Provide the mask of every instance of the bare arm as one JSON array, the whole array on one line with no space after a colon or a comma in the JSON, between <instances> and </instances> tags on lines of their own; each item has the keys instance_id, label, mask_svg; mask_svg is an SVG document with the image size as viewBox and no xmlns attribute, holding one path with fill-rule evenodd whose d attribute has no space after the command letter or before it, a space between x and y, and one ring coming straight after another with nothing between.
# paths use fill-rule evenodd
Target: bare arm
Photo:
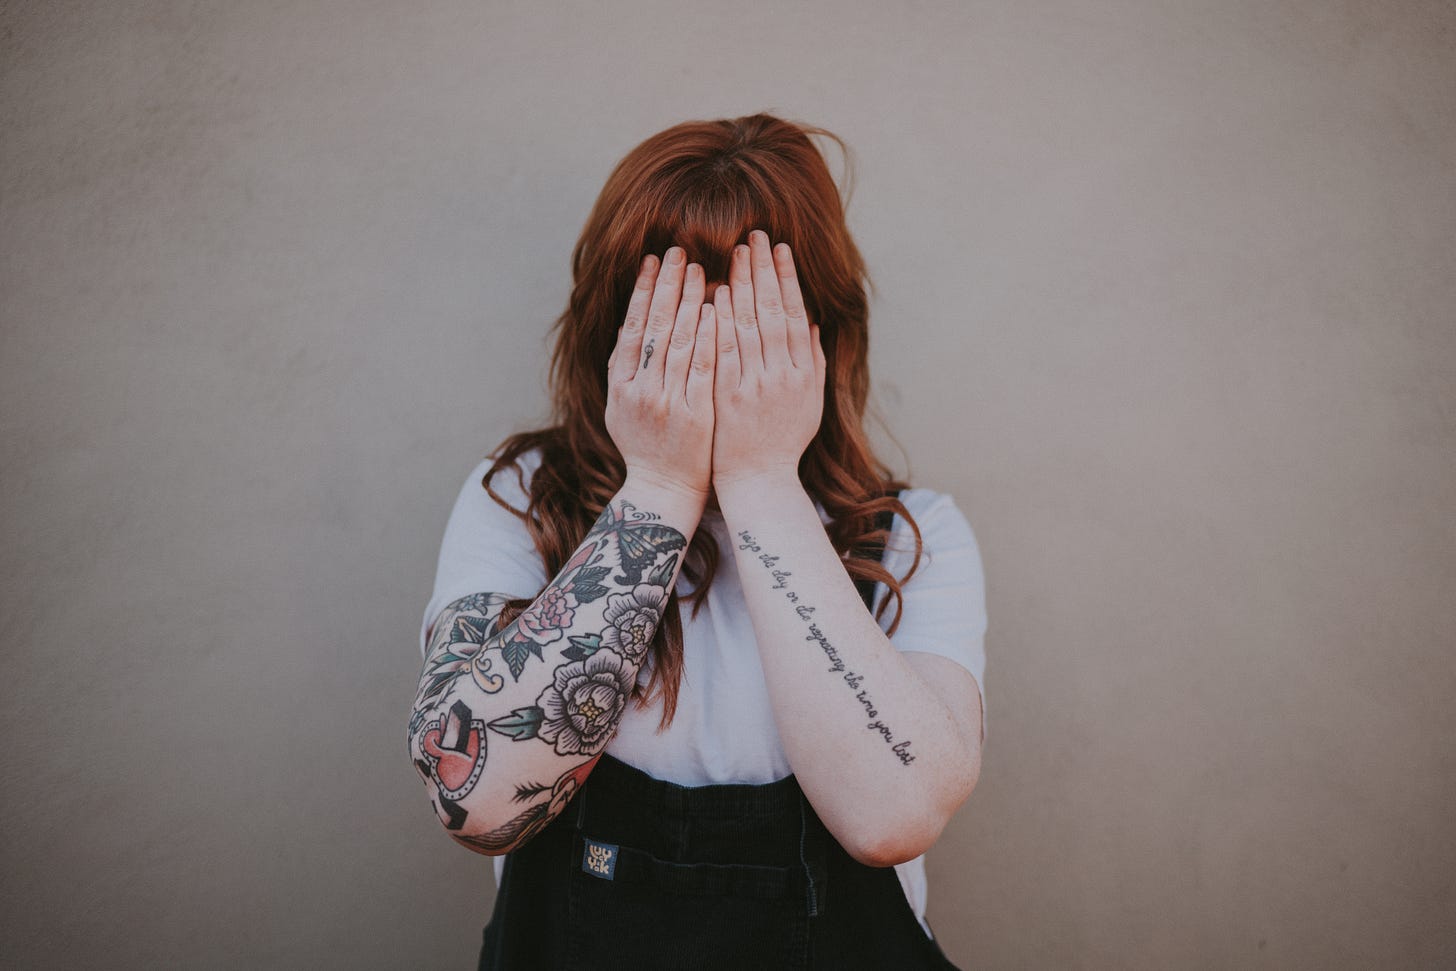
<instances>
[{"instance_id":1,"label":"bare arm","mask_svg":"<svg viewBox=\"0 0 1456 971\"><path fill-rule=\"evenodd\" d=\"M633 481L629 476L562 570L515 621L499 630L497 620L506 596L482 591L446 605L434 624L409 727L409 752L444 827L459 843L488 855L503 854L533 836L564 808L617 728L677 577L685 550L702 512L701 502L654 484Z\"/></svg>"},{"instance_id":2,"label":"bare arm","mask_svg":"<svg viewBox=\"0 0 1456 971\"><path fill-rule=\"evenodd\" d=\"M885 866L911 859L930 845L975 784L981 747L940 692L930 687L892 644L863 605L798 475L800 459L821 428L828 364L818 322L810 321L789 246L772 247L765 232L756 229L732 254L728 284L713 293L718 319L735 323L722 328L716 368L713 479L726 524L734 537L734 556L755 633L777 725L791 766L829 831L862 863Z\"/></svg>"},{"instance_id":3,"label":"bare arm","mask_svg":"<svg viewBox=\"0 0 1456 971\"><path fill-rule=\"evenodd\" d=\"M930 847L978 781L980 759L978 733L892 644L863 603L825 531L817 510L795 476L785 475L742 480L720 490L719 501L734 542L734 555L751 618L777 724L790 763L825 825L854 857L869 865L888 866L910 860ZM970 690L961 704L980 701L969 674Z\"/></svg>"}]
</instances>

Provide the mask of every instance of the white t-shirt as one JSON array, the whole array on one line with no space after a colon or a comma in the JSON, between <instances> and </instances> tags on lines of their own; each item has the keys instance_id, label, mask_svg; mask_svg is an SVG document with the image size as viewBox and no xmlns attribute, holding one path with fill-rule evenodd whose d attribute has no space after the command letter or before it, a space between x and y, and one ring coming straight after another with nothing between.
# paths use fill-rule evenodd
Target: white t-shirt
<instances>
[{"instance_id":1,"label":"white t-shirt","mask_svg":"<svg viewBox=\"0 0 1456 971\"><path fill-rule=\"evenodd\" d=\"M776 728L765 679L722 514L709 510L698 527L716 535L722 552L719 567L701 611L682 610L684 662L678 705L671 727L657 735L661 703L644 711L630 704L605 752L657 778L688 786L722 783L768 784L792 773ZM956 660L984 684L986 612L982 561L973 531L950 495L914 487L900 497L922 531L923 559L914 576L902 585L903 617L890 641L897 650L930 652ZM523 522L499 506L480 484L492 461L484 459L468 475L450 515L439 554L434 590L422 617L419 648L423 657L428 629L443 607L469 593L492 592L518 597L533 597L550 579ZM895 868L915 916L929 935L924 918L927 889L923 854ZM905 522L896 515L882 563L895 578L903 577L913 558L914 538ZM514 470L506 467L491 480L493 489L518 510L528 507ZM521 457L527 483L540 458L535 449ZM680 575L676 588L681 595L693 592L691 580ZM892 603L879 622L887 630L896 611ZM877 607L888 588L877 582L874 596ZM651 654L638 676L645 685L651 666ZM505 857L493 859L498 886ZM830 521L821 504L816 502L822 521ZM744 726L762 726L759 732L746 731ZM986 723L982 694L982 736Z\"/></svg>"}]
</instances>

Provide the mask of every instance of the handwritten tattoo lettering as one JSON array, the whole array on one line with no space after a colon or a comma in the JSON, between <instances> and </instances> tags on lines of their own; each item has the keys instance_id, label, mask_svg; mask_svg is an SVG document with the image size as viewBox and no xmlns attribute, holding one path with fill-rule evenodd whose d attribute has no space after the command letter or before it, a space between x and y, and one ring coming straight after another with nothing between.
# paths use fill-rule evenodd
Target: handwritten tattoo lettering
<instances>
[{"instance_id":1,"label":"handwritten tattoo lettering","mask_svg":"<svg viewBox=\"0 0 1456 971\"><path fill-rule=\"evenodd\" d=\"M917 757L908 750L912 742L908 739L897 741L891 729L878 719L879 713L867 690L861 687L866 677L847 669L838 651L820 626L811 620L816 608L800 602L800 596L789 587L787 581L793 574L789 571L776 568L780 557L765 552L755 538L746 529L738 532L739 549L754 553L773 581L770 589L783 591L786 599L795 605L795 613L806 622L808 633L804 639L817 643L829 661L828 672L840 674L871 720L866 726L867 730L878 732L903 765L909 765Z\"/></svg>"}]
</instances>

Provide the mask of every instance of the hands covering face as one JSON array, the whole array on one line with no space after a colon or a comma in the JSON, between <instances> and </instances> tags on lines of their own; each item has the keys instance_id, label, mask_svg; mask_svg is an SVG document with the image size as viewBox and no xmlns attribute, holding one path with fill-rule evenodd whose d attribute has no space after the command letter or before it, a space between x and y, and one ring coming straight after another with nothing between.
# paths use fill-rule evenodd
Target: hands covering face
<instances>
[{"instance_id":1,"label":"hands covering face","mask_svg":"<svg viewBox=\"0 0 1456 971\"><path fill-rule=\"evenodd\" d=\"M633 476L705 497L711 484L721 489L762 476L797 476L798 461L818 430L822 418L825 364L817 323L808 322L791 251L785 242L771 248L767 234L756 229L732 254L728 284L707 295L702 267L685 263L682 249L671 247L661 265L653 255L645 258L608 366L607 428Z\"/></svg>"}]
</instances>

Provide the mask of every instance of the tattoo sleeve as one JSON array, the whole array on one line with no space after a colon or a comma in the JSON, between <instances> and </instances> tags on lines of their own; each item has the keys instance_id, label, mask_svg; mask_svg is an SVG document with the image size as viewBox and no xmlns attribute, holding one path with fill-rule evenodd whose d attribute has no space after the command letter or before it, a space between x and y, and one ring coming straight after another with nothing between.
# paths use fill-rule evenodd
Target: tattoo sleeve
<instances>
[{"instance_id":1,"label":"tattoo sleeve","mask_svg":"<svg viewBox=\"0 0 1456 971\"><path fill-rule=\"evenodd\" d=\"M566 807L618 727L671 592L702 507L675 496L633 488L630 481L609 503L562 570L510 625L500 626L500 612L509 597L497 592L478 592L449 603L434 621L408 729L409 752L440 821L457 841L486 855L499 855L528 840Z\"/></svg>"}]
</instances>

